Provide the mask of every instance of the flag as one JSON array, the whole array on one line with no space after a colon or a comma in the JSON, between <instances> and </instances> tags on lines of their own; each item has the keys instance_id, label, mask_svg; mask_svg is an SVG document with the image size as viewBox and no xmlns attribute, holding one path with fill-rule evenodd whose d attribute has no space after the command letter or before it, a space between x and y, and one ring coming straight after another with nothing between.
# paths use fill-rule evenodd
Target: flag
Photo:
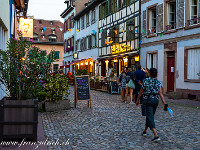
<instances>
[{"instance_id":1,"label":"flag","mask_svg":"<svg viewBox=\"0 0 200 150\"><path fill-rule=\"evenodd\" d=\"M93 30L91 31L95 34L96 33L95 30Z\"/></svg>"},{"instance_id":2,"label":"flag","mask_svg":"<svg viewBox=\"0 0 200 150\"><path fill-rule=\"evenodd\" d=\"M43 27L45 33L46 28L47 27Z\"/></svg>"},{"instance_id":3,"label":"flag","mask_svg":"<svg viewBox=\"0 0 200 150\"><path fill-rule=\"evenodd\" d=\"M79 32L78 28L77 31L76 29L77 33Z\"/></svg>"},{"instance_id":4,"label":"flag","mask_svg":"<svg viewBox=\"0 0 200 150\"><path fill-rule=\"evenodd\" d=\"M122 30L123 34L124 34L124 32L126 31Z\"/></svg>"},{"instance_id":5,"label":"flag","mask_svg":"<svg viewBox=\"0 0 200 150\"><path fill-rule=\"evenodd\" d=\"M101 29L100 31L101 35L103 31Z\"/></svg>"},{"instance_id":6,"label":"flag","mask_svg":"<svg viewBox=\"0 0 200 150\"><path fill-rule=\"evenodd\" d=\"M68 29L69 33L71 33L71 29Z\"/></svg>"},{"instance_id":7,"label":"flag","mask_svg":"<svg viewBox=\"0 0 200 150\"><path fill-rule=\"evenodd\" d=\"M117 34L117 30L113 31Z\"/></svg>"},{"instance_id":8,"label":"flag","mask_svg":"<svg viewBox=\"0 0 200 150\"><path fill-rule=\"evenodd\" d=\"M143 31L144 34L145 32L145 30L141 30Z\"/></svg>"},{"instance_id":9,"label":"flag","mask_svg":"<svg viewBox=\"0 0 200 150\"><path fill-rule=\"evenodd\" d=\"M162 37L162 35L164 34L160 33L160 37Z\"/></svg>"}]
</instances>

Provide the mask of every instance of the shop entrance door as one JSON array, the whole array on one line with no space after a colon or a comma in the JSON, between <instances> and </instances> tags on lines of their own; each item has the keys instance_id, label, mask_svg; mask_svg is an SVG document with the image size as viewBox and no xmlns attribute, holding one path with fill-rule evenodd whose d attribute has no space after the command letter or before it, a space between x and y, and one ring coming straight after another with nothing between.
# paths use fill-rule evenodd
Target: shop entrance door
<instances>
[{"instance_id":1,"label":"shop entrance door","mask_svg":"<svg viewBox=\"0 0 200 150\"><path fill-rule=\"evenodd\" d=\"M167 58L167 92L173 92L174 90L174 79L175 75L174 77L175 73L175 57L174 56L170 56L168 57Z\"/></svg>"}]
</instances>

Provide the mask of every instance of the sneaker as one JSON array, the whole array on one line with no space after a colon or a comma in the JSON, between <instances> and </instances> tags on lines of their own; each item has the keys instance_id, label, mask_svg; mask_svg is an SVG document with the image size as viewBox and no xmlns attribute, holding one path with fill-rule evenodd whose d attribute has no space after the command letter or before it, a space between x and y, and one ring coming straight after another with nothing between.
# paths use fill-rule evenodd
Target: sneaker
<instances>
[{"instance_id":1,"label":"sneaker","mask_svg":"<svg viewBox=\"0 0 200 150\"><path fill-rule=\"evenodd\" d=\"M134 102L130 102L129 104L136 104Z\"/></svg>"},{"instance_id":2,"label":"sneaker","mask_svg":"<svg viewBox=\"0 0 200 150\"><path fill-rule=\"evenodd\" d=\"M125 104L127 104L127 101L125 101Z\"/></svg>"},{"instance_id":3,"label":"sneaker","mask_svg":"<svg viewBox=\"0 0 200 150\"><path fill-rule=\"evenodd\" d=\"M147 136L147 134L148 133L144 132L143 131L142 136Z\"/></svg>"},{"instance_id":4,"label":"sneaker","mask_svg":"<svg viewBox=\"0 0 200 150\"><path fill-rule=\"evenodd\" d=\"M151 140L153 141L157 142L155 141L159 141L162 140L158 137L155 138Z\"/></svg>"}]
</instances>

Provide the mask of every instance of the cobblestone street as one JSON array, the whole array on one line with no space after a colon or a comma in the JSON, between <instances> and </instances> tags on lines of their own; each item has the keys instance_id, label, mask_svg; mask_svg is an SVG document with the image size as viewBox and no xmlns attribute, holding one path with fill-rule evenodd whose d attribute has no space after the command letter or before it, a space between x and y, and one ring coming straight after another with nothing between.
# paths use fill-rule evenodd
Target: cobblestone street
<instances>
[{"instance_id":1,"label":"cobblestone street","mask_svg":"<svg viewBox=\"0 0 200 150\"><path fill-rule=\"evenodd\" d=\"M102 150L117 150L121 149L126 150L131 149L129 150L137 149L135 150L146 149L191 149L198 150L200 147L200 122L199 118L200 114L200 110L196 108L186 107L175 105L168 105L174 112L174 117L172 117L167 112L163 111L162 105L159 105L155 118L156 128L161 139L161 141L157 143L150 141L153 137L152 131L148 130L148 136L146 137L141 136L144 127L145 117L141 116L141 112L140 107L136 107L135 105L125 104L120 102L120 95L113 95L91 90L92 104L92 108L87 108L86 102L79 102L79 109L74 108L74 95L73 87L71 87L69 98L71 102L72 109L59 112L52 112L42 113L43 124L46 137L50 140L55 140L59 139L59 141L64 142L69 141L69 145L51 146L47 147L50 149L71 149L78 150L89 149L93 150L97 149Z\"/></svg>"}]
</instances>

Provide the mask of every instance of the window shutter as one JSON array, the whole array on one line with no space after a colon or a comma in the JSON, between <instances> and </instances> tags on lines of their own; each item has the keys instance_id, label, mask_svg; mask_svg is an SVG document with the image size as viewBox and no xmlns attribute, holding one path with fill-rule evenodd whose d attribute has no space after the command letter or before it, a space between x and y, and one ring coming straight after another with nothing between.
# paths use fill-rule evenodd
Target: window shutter
<instances>
[{"instance_id":1,"label":"window shutter","mask_svg":"<svg viewBox=\"0 0 200 150\"><path fill-rule=\"evenodd\" d=\"M68 18L66 21L66 31L68 31Z\"/></svg>"},{"instance_id":2,"label":"window shutter","mask_svg":"<svg viewBox=\"0 0 200 150\"><path fill-rule=\"evenodd\" d=\"M157 5L156 10L157 15L156 22L156 27L157 25L156 29L157 27L157 32L162 32L163 30L163 4L159 4L161 5Z\"/></svg>"},{"instance_id":3,"label":"window shutter","mask_svg":"<svg viewBox=\"0 0 200 150\"><path fill-rule=\"evenodd\" d=\"M177 0L177 10L176 8L177 12L177 23L178 24L175 26L179 28L184 26L184 0Z\"/></svg>"},{"instance_id":4,"label":"window shutter","mask_svg":"<svg viewBox=\"0 0 200 150\"><path fill-rule=\"evenodd\" d=\"M144 10L143 13L143 31L145 31L141 33L145 35L146 35L146 27L147 29L146 24L147 26L146 19L146 10Z\"/></svg>"},{"instance_id":5,"label":"window shutter","mask_svg":"<svg viewBox=\"0 0 200 150\"><path fill-rule=\"evenodd\" d=\"M101 36L101 47L105 47L106 46L105 41L105 40L107 36L107 31L105 30L103 30ZM110 32L111 32L111 31L110 30Z\"/></svg>"}]
</instances>

